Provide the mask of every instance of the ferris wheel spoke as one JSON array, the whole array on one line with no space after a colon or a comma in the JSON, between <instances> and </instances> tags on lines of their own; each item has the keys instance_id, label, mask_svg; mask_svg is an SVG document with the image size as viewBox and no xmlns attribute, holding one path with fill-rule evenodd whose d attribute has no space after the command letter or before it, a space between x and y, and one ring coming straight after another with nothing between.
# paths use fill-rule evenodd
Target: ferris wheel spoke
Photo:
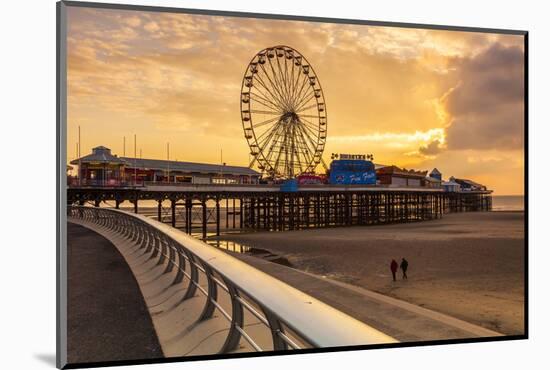
<instances>
[{"instance_id":1,"label":"ferris wheel spoke","mask_svg":"<svg viewBox=\"0 0 550 370\"><path fill-rule=\"evenodd\" d=\"M294 101L293 100L293 105L294 107L298 106L298 102L302 100L303 95L307 95L309 89L305 88L308 85L309 79L308 75L307 75L301 71L300 70L302 78L299 91Z\"/></svg>"},{"instance_id":2,"label":"ferris wheel spoke","mask_svg":"<svg viewBox=\"0 0 550 370\"><path fill-rule=\"evenodd\" d=\"M270 65L271 73L271 78L269 73L264 69L264 71L268 79L273 87L277 92L282 102L284 107L286 108L286 102L284 99L284 95L281 90L277 75L271 61L272 58L268 58L268 64Z\"/></svg>"},{"instance_id":3,"label":"ferris wheel spoke","mask_svg":"<svg viewBox=\"0 0 550 370\"><path fill-rule=\"evenodd\" d=\"M272 115L276 115L280 116L282 114L278 112L269 111L257 110L250 110L251 113L264 114Z\"/></svg>"},{"instance_id":4,"label":"ferris wheel spoke","mask_svg":"<svg viewBox=\"0 0 550 370\"><path fill-rule=\"evenodd\" d=\"M294 58L293 58L289 60L290 65L290 69L288 77L289 85L289 99L291 103L292 104L295 91L294 84L294 79L295 69Z\"/></svg>"},{"instance_id":5,"label":"ferris wheel spoke","mask_svg":"<svg viewBox=\"0 0 550 370\"><path fill-rule=\"evenodd\" d=\"M295 113L299 113L303 111L305 111L309 109L315 108L319 107L318 106L317 102L316 104L313 104L306 107L301 108L297 110L295 110Z\"/></svg>"},{"instance_id":6,"label":"ferris wheel spoke","mask_svg":"<svg viewBox=\"0 0 550 370\"><path fill-rule=\"evenodd\" d=\"M267 155L264 157L271 167L276 168L278 167L278 162L280 158L284 144L280 139L282 132L278 131L284 131L284 127L282 130L278 130L277 133L270 138L270 142L268 142L263 146L266 147L270 146L268 152L267 150ZM272 157L276 155L276 159Z\"/></svg>"},{"instance_id":7,"label":"ferris wheel spoke","mask_svg":"<svg viewBox=\"0 0 550 370\"><path fill-rule=\"evenodd\" d=\"M280 59L277 55L277 53L276 52L277 68L278 66L277 70L279 74L279 80L281 83L281 89L285 98L285 102L289 103L288 100L288 95L286 83L283 73L282 68L280 63Z\"/></svg>"},{"instance_id":8,"label":"ferris wheel spoke","mask_svg":"<svg viewBox=\"0 0 550 370\"><path fill-rule=\"evenodd\" d=\"M308 132L308 129L301 123L300 125L299 123L299 128L302 134L304 139L304 143L309 147L310 144L311 146L311 150L314 154L315 153L318 141L317 140L316 134L312 132Z\"/></svg>"},{"instance_id":9,"label":"ferris wheel spoke","mask_svg":"<svg viewBox=\"0 0 550 370\"><path fill-rule=\"evenodd\" d=\"M311 91L306 95L298 102L296 106L296 110L298 110L300 109L310 102L311 100L315 98L315 95L313 91Z\"/></svg>"},{"instance_id":10,"label":"ferris wheel spoke","mask_svg":"<svg viewBox=\"0 0 550 370\"><path fill-rule=\"evenodd\" d=\"M298 136L298 140L301 140L305 160L308 165L313 161L313 156L310 152L310 149L306 142L302 131L301 130L300 126L298 124L298 131L299 135Z\"/></svg>"},{"instance_id":11,"label":"ferris wheel spoke","mask_svg":"<svg viewBox=\"0 0 550 370\"><path fill-rule=\"evenodd\" d=\"M296 69L296 60L293 60L293 85L292 92L291 103L294 107L295 102L298 92L298 86L299 80L301 76L301 63ZM297 75L298 76L294 77L294 71L297 70Z\"/></svg>"},{"instance_id":12,"label":"ferris wheel spoke","mask_svg":"<svg viewBox=\"0 0 550 370\"><path fill-rule=\"evenodd\" d=\"M280 133L277 135L275 140L272 145L269 155L269 157L270 157L275 154L276 154L276 158L274 161L273 167L275 171L277 171L279 167L279 163L283 152L281 147L285 144L283 140L280 139L281 136L284 135L285 129L284 125L281 125ZM278 149L279 150L275 150L277 144L279 144Z\"/></svg>"},{"instance_id":13,"label":"ferris wheel spoke","mask_svg":"<svg viewBox=\"0 0 550 370\"><path fill-rule=\"evenodd\" d=\"M299 116L300 118L304 117L318 119L320 118L319 115L312 115L300 114Z\"/></svg>"},{"instance_id":14,"label":"ferris wheel spoke","mask_svg":"<svg viewBox=\"0 0 550 370\"><path fill-rule=\"evenodd\" d=\"M280 108L282 110L284 110L285 104L277 89L275 88L269 88L268 85L269 83L269 86L273 86L273 83L264 67L262 65L262 69L266 78L267 78L268 82L264 81L262 77L261 77L259 73L256 74L256 78L267 94L269 94L277 104ZM260 89L256 90L260 91Z\"/></svg>"},{"instance_id":15,"label":"ferris wheel spoke","mask_svg":"<svg viewBox=\"0 0 550 370\"><path fill-rule=\"evenodd\" d=\"M276 71L275 68L271 62L270 63L272 69L274 80L276 80L278 84L279 90L282 96L288 110L290 107L290 103L288 100L288 96L285 92L285 84L284 77L282 73L282 69L280 63L279 57L277 57L277 53L275 54L275 58L277 61L277 67Z\"/></svg>"},{"instance_id":16,"label":"ferris wheel spoke","mask_svg":"<svg viewBox=\"0 0 550 370\"><path fill-rule=\"evenodd\" d=\"M295 106L298 99L304 87L304 74L302 70L302 64L298 65L296 69L297 69L297 74L296 78L294 82L294 93L292 99L292 105ZM299 83L302 82L302 84Z\"/></svg>"},{"instance_id":17,"label":"ferris wheel spoke","mask_svg":"<svg viewBox=\"0 0 550 370\"><path fill-rule=\"evenodd\" d=\"M274 136L272 136L273 141L272 141L265 159L268 163L270 167L274 168L276 171L277 163L274 161L272 165L272 159L271 157L277 153L280 153L276 150L276 146L278 142L277 138L279 137L276 133ZM278 126L277 131L281 130Z\"/></svg>"},{"instance_id":18,"label":"ferris wheel spoke","mask_svg":"<svg viewBox=\"0 0 550 370\"><path fill-rule=\"evenodd\" d=\"M304 172L304 166L307 166L308 157L307 148L305 148L301 145L299 132L298 132L296 133L295 134L296 140L295 154L297 161L299 172L302 173Z\"/></svg>"},{"instance_id":19,"label":"ferris wheel spoke","mask_svg":"<svg viewBox=\"0 0 550 370\"><path fill-rule=\"evenodd\" d=\"M278 129L280 121L277 121L269 128L263 133L262 134L258 136L256 141L258 144L263 146L268 138L272 136Z\"/></svg>"},{"instance_id":20,"label":"ferris wheel spoke","mask_svg":"<svg viewBox=\"0 0 550 370\"><path fill-rule=\"evenodd\" d=\"M273 95L267 91L268 94L272 96L272 100L265 94L256 86L255 85L254 90L254 91L250 90L250 95L257 99L257 100L254 101L262 100L262 105L267 106L274 110L283 112L283 108Z\"/></svg>"},{"instance_id":21,"label":"ferris wheel spoke","mask_svg":"<svg viewBox=\"0 0 550 370\"><path fill-rule=\"evenodd\" d=\"M261 149L261 154L265 163L268 167L274 168L271 162L271 157L275 151L275 147L277 143L278 133L284 125L277 125L270 133L267 139L258 144ZM265 154L265 148L269 146L269 150ZM271 141L271 145L269 145L270 143Z\"/></svg>"},{"instance_id":22,"label":"ferris wheel spoke","mask_svg":"<svg viewBox=\"0 0 550 370\"><path fill-rule=\"evenodd\" d=\"M300 122L303 128L307 131L308 135L312 135L316 140L320 137L320 132L319 128L312 123L306 122L303 120L300 121Z\"/></svg>"},{"instance_id":23,"label":"ferris wheel spoke","mask_svg":"<svg viewBox=\"0 0 550 370\"><path fill-rule=\"evenodd\" d=\"M292 81L289 75L288 64L289 59L286 58L286 53L284 57L285 71L285 81L287 88L287 95L289 103L289 105L291 104L292 100L291 101L292 93L292 87L291 83ZM293 65L292 63L291 66Z\"/></svg>"},{"instance_id":24,"label":"ferris wheel spoke","mask_svg":"<svg viewBox=\"0 0 550 370\"><path fill-rule=\"evenodd\" d=\"M281 117L277 117L263 121L259 123L254 124L250 125L254 128L258 128L267 124L275 121L279 119Z\"/></svg>"},{"instance_id":25,"label":"ferris wheel spoke","mask_svg":"<svg viewBox=\"0 0 550 370\"><path fill-rule=\"evenodd\" d=\"M314 153L316 153L319 142L313 139L312 139L310 135L309 136L306 130L305 131L305 126L301 125L300 124L300 128L305 137L311 146L313 154ZM314 154L313 157L315 156Z\"/></svg>"},{"instance_id":26,"label":"ferris wheel spoke","mask_svg":"<svg viewBox=\"0 0 550 370\"><path fill-rule=\"evenodd\" d=\"M277 62L279 67L279 72L282 78L285 95L287 98L288 99L290 98L290 94L288 85L287 80L287 67L286 58L284 54L283 56L283 60L285 68L284 73L283 75L283 72L279 58L277 58Z\"/></svg>"},{"instance_id":27,"label":"ferris wheel spoke","mask_svg":"<svg viewBox=\"0 0 550 370\"><path fill-rule=\"evenodd\" d=\"M318 136L318 132L307 125L303 123L305 122L300 121L301 126L304 130L303 132L309 137L314 137L317 141Z\"/></svg>"},{"instance_id":28,"label":"ferris wheel spoke","mask_svg":"<svg viewBox=\"0 0 550 370\"><path fill-rule=\"evenodd\" d=\"M284 110L285 105L277 90L269 89L266 85L266 84L263 80L259 75L260 74L255 74L256 78L256 79L269 95L273 96L272 97L279 106ZM266 76L272 85L273 85L269 77L266 72ZM259 92L261 90L257 89L255 89Z\"/></svg>"},{"instance_id":29,"label":"ferris wheel spoke","mask_svg":"<svg viewBox=\"0 0 550 370\"><path fill-rule=\"evenodd\" d=\"M302 127L304 127L310 133L315 137L317 138L318 134L318 132L316 128L313 128L306 124L302 121L301 120Z\"/></svg>"},{"instance_id":30,"label":"ferris wheel spoke","mask_svg":"<svg viewBox=\"0 0 550 370\"><path fill-rule=\"evenodd\" d=\"M281 105L285 110L287 106L283 96L279 88L278 83L274 83L265 67L261 64L261 69L262 69L270 84L278 97L278 99ZM270 58L267 58L272 71L273 71L273 77L275 80L274 70ZM268 89L264 84L264 88L266 88L266 90L270 91L272 90Z\"/></svg>"},{"instance_id":31,"label":"ferris wheel spoke","mask_svg":"<svg viewBox=\"0 0 550 370\"><path fill-rule=\"evenodd\" d=\"M261 105L266 108L274 110L271 112L276 112L275 108L276 109L278 109L280 108L276 108L267 104L259 98L257 96L256 99L250 99L255 103L257 103ZM278 113L278 114L282 114L282 111L279 110ZM251 92L251 96L253 96L256 94L252 93Z\"/></svg>"}]
</instances>

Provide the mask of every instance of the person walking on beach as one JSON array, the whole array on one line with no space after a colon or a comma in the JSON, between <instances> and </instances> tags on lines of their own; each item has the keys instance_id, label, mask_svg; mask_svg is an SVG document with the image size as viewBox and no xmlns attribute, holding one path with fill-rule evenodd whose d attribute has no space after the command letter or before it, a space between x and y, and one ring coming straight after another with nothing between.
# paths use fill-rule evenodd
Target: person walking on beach
<instances>
[{"instance_id":1,"label":"person walking on beach","mask_svg":"<svg viewBox=\"0 0 550 370\"><path fill-rule=\"evenodd\" d=\"M401 261L400 267L403 273L403 279L408 279L406 272L407 272L408 265L408 261L404 258L402 258L402 263Z\"/></svg>"},{"instance_id":2,"label":"person walking on beach","mask_svg":"<svg viewBox=\"0 0 550 370\"><path fill-rule=\"evenodd\" d=\"M398 265L394 258L392 260L390 265L391 273L392 271L393 281L396 281L396 274L398 267Z\"/></svg>"}]
</instances>

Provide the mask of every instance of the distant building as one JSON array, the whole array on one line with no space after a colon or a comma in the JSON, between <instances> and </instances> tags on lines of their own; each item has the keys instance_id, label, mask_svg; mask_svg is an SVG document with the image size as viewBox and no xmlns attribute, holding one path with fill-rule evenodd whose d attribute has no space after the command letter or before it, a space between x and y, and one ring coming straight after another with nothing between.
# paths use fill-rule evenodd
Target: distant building
<instances>
[{"instance_id":1,"label":"distant building","mask_svg":"<svg viewBox=\"0 0 550 370\"><path fill-rule=\"evenodd\" d=\"M423 182L427 175L427 171L418 171L412 170L402 169L396 166L387 166L376 169L376 174L380 185L387 185L393 187L419 187L423 186Z\"/></svg>"},{"instance_id":2,"label":"distant building","mask_svg":"<svg viewBox=\"0 0 550 370\"><path fill-rule=\"evenodd\" d=\"M371 160L361 159L336 159L331 162L330 167L329 184L347 185L376 185L377 181L375 166Z\"/></svg>"},{"instance_id":3,"label":"distant building","mask_svg":"<svg viewBox=\"0 0 550 370\"><path fill-rule=\"evenodd\" d=\"M461 186L461 191L483 191L487 190L486 186L483 185L467 179L460 179L452 177L450 178Z\"/></svg>"},{"instance_id":4,"label":"distant building","mask_svg":"<svg viewBox=\"0 0 550 370\"><path fill-rule=\"evenodd\" d=\"M455 182L453 177L451 177L449 181L445 181L441 183L442 187L443 187L444 191L449 192L458 192L462 189L461 188L459 183Z\"/></svg>"},{"instance_id":5,"label":"distant building","mask_svg":"<svg viewBox=\"0 0 550 370\"><path fill-rule=\"evenodd\" d=\"M162 183L217 184L259 184L260 173L246 167L202 163L121 157L112 154L110 149L103 146L93 148L92 153L70 162L70 164L79 166L78 171L78 179L74 180L83 185L110 186L116 186L138 184L142 184L145 182Z\"/></svg>"},{"instance_id":6,"label":"distant building","mask_svg":"<svg viewBox=\"0 0 550 370\"><path fill-rule=\"evenodd\" d=\"M72 165L78 165L78 170L77 181L82 185L118 185L124 173L125 163L121 158L111 154L111 150L103 146L99 146L92 149L92 153L83 157L74 160L69 163Z\"/></svg>"},{"instance_id":7,"label":"distant building","mask_svg":"<svg viewBox=\"0 0 550 370\"><path fill-rule=\"evenodd\" d=\"M136 175L138 182L162 182L179 183L202 184L255 184L259 183L260 173L257 172L247 167L233 166L218 164L212 164L176 161L122 157L126 164L125 171L126 177L133 181Z\"/></svg>"},{"instance_id":8,"label":"distant building","mask_svg":"<svg viewBox=\"0 0 550 370\"><path fill-rule=\"evenodd\" d=\"M432 188L440 188L442 183L442 181L436 178L430 177L432 176L428 176L423 179L423 184L421 184L425 187Z\"/></svg>"},{"instance_id":9,"label":"distant building","mask_svg":"<svg viewBox=\"0 0 550 370\"><path fill-rule=\"evenodd\" d=\"M429 177L439 180L441 183L442 179L442 175L440 171L436 168L434 168L429 175Z\"/></svg>"},{"instance_id":10,"label":"distant building","mask_svg":"<svg viewBox=\"0 0 550 370\"><path fill-rule=\"evenodd\" d=\"M424 187L433 188L439 188L441 187L442 179L442 175L437 168L434 168L429 175L423 179L423 185Z\"/></svg>"}]
</instances>

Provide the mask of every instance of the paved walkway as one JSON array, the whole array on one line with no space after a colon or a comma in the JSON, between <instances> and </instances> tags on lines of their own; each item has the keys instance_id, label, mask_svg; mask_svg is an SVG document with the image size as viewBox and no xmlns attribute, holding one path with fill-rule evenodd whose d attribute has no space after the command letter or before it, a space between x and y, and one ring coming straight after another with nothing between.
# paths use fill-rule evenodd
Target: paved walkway
<instances>
[{"instance_id":1,"label":"paved walkway","mask_svg":"<svg viewBox=\"0 0 550 370\"><path fill-rule=\"evenodd\" d=\"M70 364L104 361L161 358L163 353L156 336L150 316L135 278L124 259L113 245L102 236L86 228L69 222L68 227L68 360Z\"/></svg>"},{"instance_id":2,"label":"paved walkway","mask_svg":"<svg viewBox=\"0 0 550 370\"><path fill-rule=\"evenodd\" d=\"M271 262L264 259L244 254L228 252L260 270L330 305L402 342L499 336L502 334L481 327L431 310L352 285L325 278Z\"/></svg>"}]
</instances>

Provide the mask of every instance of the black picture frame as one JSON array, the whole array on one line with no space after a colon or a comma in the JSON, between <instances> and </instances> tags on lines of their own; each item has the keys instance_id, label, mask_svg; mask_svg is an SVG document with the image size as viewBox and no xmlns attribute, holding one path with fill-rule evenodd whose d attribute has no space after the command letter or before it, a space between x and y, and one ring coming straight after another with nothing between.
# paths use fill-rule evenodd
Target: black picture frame
<instances>
[{"instance_id":1,"label":"black picture frame","mask_svg":"<svg viewBox=\"0 0 550 370\"><path fill-rule=\"evenodd\" d=\"M75 368L149 364L242 358L330 352L353 351L386 348L396 348L471 343L477 343L529 339L529 191L529 146L528 142L529 120L529 90L528 85L529 31L523 30L485 28L430 24L407 23L292 15L226 11L183 8L71 1L59 1L56 8L57 21L56 108L57 134L56 149L57 184L56 188L57 204L56 224L57 232L56 267L57 277L56 281L57 295L56 328L57 367L66 369ZM67 111L67 53L66 46L67 28L66 11L68 7L77 7L118 10L127 10L232 17L344 24L437 30L513 35L524 36L524 128L524 197L525 201L524 226L525 233L524 250L524 290L525 294L524 307L524 335L507 335L498 337L437 340L391 344L349 346L253 353L219 354L140 360L93 362L88 363L70 364L66 361L67 331L67 249L66 222L67 188L65 174L67 146L66 139Z\"/></svg>"}]
</instances>

